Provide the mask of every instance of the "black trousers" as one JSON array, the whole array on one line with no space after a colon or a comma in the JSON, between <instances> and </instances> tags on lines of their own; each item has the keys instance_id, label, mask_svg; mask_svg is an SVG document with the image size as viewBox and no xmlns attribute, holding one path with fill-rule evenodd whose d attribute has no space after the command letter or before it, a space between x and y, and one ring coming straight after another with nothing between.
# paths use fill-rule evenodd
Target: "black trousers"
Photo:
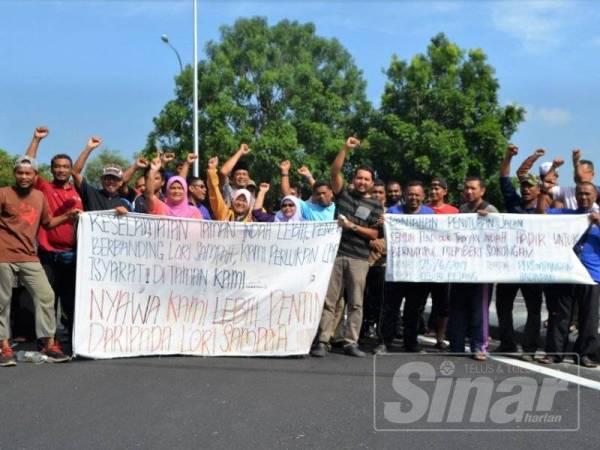
<instances>
[{"instance_id":1,"label":"black trousers","mask_svg":"<svg viewBox=\"0 0 600 450\"><path fill-rule=\"evenodd\" d=\"M395 335L398 318L398 312L404 299L406 299L404 306L402 321L404 326L404 332L403 337L405 349L412 351L418 349L417 335L418 337L418 325L420 317L430 290L430 284L426 283L396 282L386 282L384 290L384 303L382 312L381 329L383 342L387 344L391 343Z\"/></svg>"},{"instance_id":2,"label":"black trousers","mask_svg":"<svg viewBox=\"0 0 600 450\"><path fill-rule=\"evenodd\" d=\"M500 339L502 346L510 348L516 347L516 343L513 322L513 310L514 300L519 289L521 289L527 310L527 319L525 327L524 339L522 343L523 351L531 353L535 352L539 346L541 319L541 309L543 301L543 286L536 284L498 284L496 294L496 309L499 323Z\"/></svg>"},{"instance_id":3,"label":"black trousers","mask_svg":"<svg viewBox=\"0 0 600 450\"><path fill-rule=\"evenodd\" d=\"M427 327L430 330L437 330L437 324L440 318L449 317L450 287L450 283L429 283L432 302L431 314L428 319Z\"/></svg>"},{"instance_id":4,"label":"black trousers","mask_svg":"<svg viewBox=\"0 0 600 450\"><path fill-rule=\"evenodd\" d=\"M61 322L68 332L72 332L74 316L75 298L76 270L76 265L74 261L70 263L65 263L57 260L52 252L45 252L40 249L39 254L40 260L48 278L50 284L55 294L55 309L60 301L62 313Z\"/></svg>"},{"instance_id":5,"label":"black trousers","mask_svg":"<svg viewBox=\"0 0 600 450\"><path fill-rule=\"evenodd\" d=\"M371 266L367 274L363 306L363 320L362 329L379 322L383 303L383 299L385 278L385 266Z\"/></svg>"},{"instance_id":6,"label":"black trousers","mask_svg":"<svg viewBox=\"0 0 600 450\"><path fill-rule=\"evenodd\" d=\"M567 349L569 329L573 309L577 303L579 313L578 322L578 338L575 343L573 351L581 357L586 356L594 359L598 350L598 335L600 292L600 285L557 285L548 298L548 304L550 312L546 349L547 353L565 353Z\"/></svg>"}]
</instances>

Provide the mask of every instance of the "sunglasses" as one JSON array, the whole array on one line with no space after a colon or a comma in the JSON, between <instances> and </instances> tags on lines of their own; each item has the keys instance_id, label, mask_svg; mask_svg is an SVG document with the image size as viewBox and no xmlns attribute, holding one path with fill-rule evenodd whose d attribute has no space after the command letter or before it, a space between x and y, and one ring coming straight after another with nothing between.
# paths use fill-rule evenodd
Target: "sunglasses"
<instances>
[{"instance_id":1,"label":"sunglasses","mask_svg":"<svg viewBox=\"0 0 600 450\"><path fill-rule=\"evenodd\" d=\"M296 206L292 203L285 203L280 206L283 208L289 207L290 208L295 207Z\"/></svg>"}]
</instances>

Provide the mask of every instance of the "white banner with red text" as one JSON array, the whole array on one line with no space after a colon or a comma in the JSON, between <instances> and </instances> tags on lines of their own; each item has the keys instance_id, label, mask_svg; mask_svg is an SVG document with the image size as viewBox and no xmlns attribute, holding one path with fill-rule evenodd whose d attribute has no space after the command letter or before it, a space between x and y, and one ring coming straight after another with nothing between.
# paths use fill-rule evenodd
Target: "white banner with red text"
<instances>
[{"instance_id":1,"label":"white banner with red text","mask_svg":"<svg viewBox=\"0 0 600 450\"><path fill-rule=\"evenodd\" d=\"M403 215L386 214L384 223L387 251L386 281L422 282L491 283L556 283L595 284L573 249L589 225L588 215L540 215L492 214L481 216L476 214L422 215L409 214Z\"/></svg>"},{"instance_id":2,"label":"white banner with red text","mask_svg":"<svg viewBox=\"0 0 600 450\"><path fill-rule=\"evenodd\" d=\"M317 330L332 269L340 240L340 230L336 222L257 223L251 224L197 220L133 214L118 217L111 212L82 213L78 227L76 307L73 341L74 354L87 357L102 358L176 354L211 356L279 356L307 354Z\"/></svg>"}]
</instances>

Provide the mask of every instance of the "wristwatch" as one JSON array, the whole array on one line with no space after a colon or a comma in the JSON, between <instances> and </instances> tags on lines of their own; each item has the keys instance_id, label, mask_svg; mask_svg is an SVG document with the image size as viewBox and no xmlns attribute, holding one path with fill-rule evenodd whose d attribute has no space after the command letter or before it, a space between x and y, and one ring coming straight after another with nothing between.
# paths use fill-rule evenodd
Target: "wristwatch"
<instances>
[{"instance_id":1,"label":"wristwatch","mask_svg":"<svg viewBox=\"0 0 600 450\"><path fill-rule=\"evenodd\" d=\"M353 232L354 231L357 231L358 226L355 224L353 224L351 228Z\"/></svg>"}]
</instances>

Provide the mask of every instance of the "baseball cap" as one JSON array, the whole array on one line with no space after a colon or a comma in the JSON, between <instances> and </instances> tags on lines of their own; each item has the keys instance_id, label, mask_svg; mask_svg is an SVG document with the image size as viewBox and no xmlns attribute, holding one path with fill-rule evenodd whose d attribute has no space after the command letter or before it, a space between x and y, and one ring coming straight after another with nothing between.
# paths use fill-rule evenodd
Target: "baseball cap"
<instances>
[{"instance_id":1,"label":"baseball cap","mask_svg":"<svg viewBox=\"0 0 600 450\"><path fill-rule=\"evenodd\" d=\"M33 158L26 155L22 155L18 157L17 158L14 164L14 169L18 168L20 166L30 166L33 170L37 172L38 170L38 166L37 161Z\"/></svg>"},{"instance_id":2,"label":"baseball cap","mask_svg":"<svg viewBox=\"0 0 600 450\"><path fill-rule=\"evenodd\" d=\"M535 175L530 173L527 173L527 174L520 178L520 183L523 184L527 184L531 186L535 186L540 183L539 182L539 178Z\"/></svg>"},{"instance_id":3,"label":"baseball cap","mask_svg":"<svg viewBox=\"0 0 600 450\"><path fill-rule=\"evenodd\" d=\"M122 179L123 175L122 171L120 167L116 165L105 165L102 172L102 177L107 176L113 176L117 178Z\"/></svg>"},{"instance_id":4,"label":"baseball cap","mask_svg":"<svg viewBox=\"0 0 600 450\"><path fill-rule=\"evenodd\" d=\"M552 162L545 162L540 165L539 170L540 177L544 177L550 170L552 166Z\"/></svg>"}]
</instances>

